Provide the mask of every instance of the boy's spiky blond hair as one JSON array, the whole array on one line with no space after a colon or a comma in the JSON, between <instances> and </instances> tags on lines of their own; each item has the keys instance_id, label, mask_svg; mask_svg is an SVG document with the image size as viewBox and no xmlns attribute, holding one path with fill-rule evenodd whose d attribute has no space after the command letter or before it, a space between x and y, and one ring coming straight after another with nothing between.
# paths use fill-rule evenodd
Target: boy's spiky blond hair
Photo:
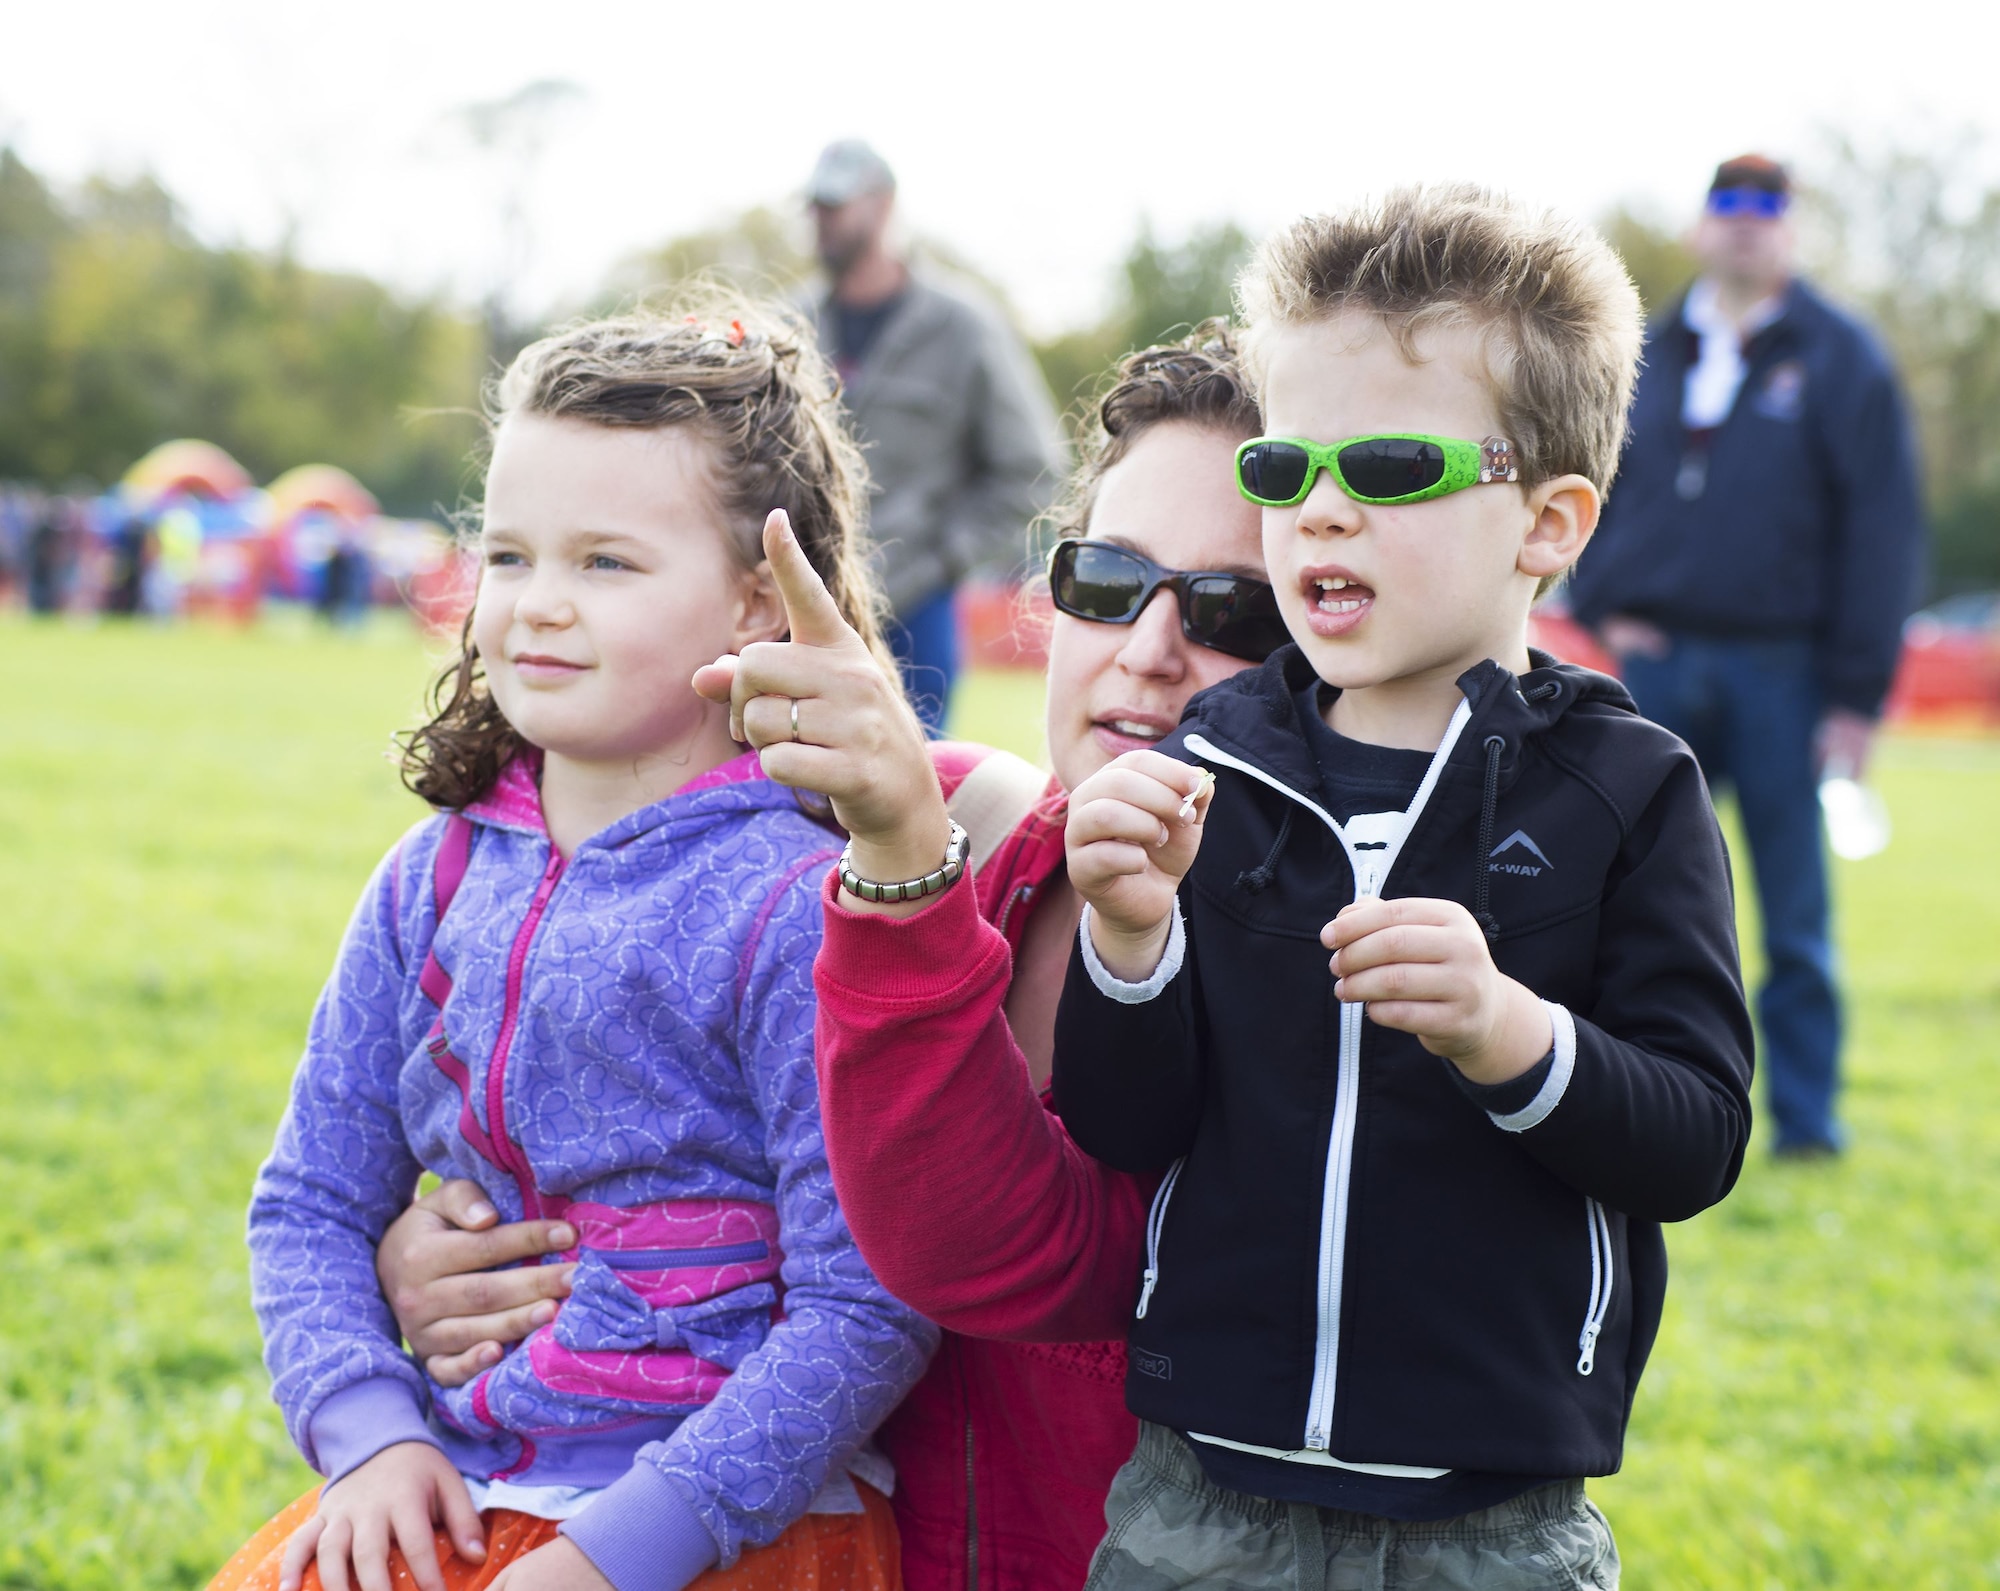
<instances>
[{"instance_id":1,"label":"boy's spiky blond hair","mask_svg":"<svg viewBox=\"0 0 2000 1591\"><path fill-rule=\"evenodd\" d=\"M1265 242L1238 282L1238 299L1249 330L1247 353L1254 374L1261 371L1260 344L1273 327L1311 325L1352 309L1380 318L1406 358L1422 359L1424 333L1443 326L1469 326L1483 334L1486 370L1503 432L1517 447L1524 485L1576 472L1608 492L1620 455L1642 337L1641 302L1619 258L1595 230L1473 185L1400 187L1376 202L1340 214L1304 217Z\"/></svg>"}]
</instances>

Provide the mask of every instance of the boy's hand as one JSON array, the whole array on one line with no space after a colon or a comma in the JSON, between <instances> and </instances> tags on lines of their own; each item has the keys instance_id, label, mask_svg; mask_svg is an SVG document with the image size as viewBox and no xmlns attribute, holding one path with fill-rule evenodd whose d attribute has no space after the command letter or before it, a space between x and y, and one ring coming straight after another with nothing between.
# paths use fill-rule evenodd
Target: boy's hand
<instances>
[{"instance_id":1,"label":"boy's hand","mask_svg":"<svg viewBox=\"0 0 2000 1591\"><path fill-rule=\"evenodd\" d=\"M1554 1043L1551 1020L1538 998L1525 986L1497 971L1484 934L1467 909L1454 902L1432 899L1367 897L1347 905L1321 932L1322 943L1335 952L1330 962L1338 998L1347 1003L1366 1002L1369 1017L1380 1025L1416 1034L1427 1050L1452 1062L1472 1082L1491 1085L1507 1081L1534 1068Z\"/></svg>"},{"instance_id":2,"label":"boy's hand","mask_svg":"<svg viewBox=\"0 0 2000 1591\"><path fill-rule=\"evenodd\" d=\"M1214 782L1204 771L1155 751L1127 751L1081 784L1071 795L1066 833L1068 875L1075 890L1093 907L1092 942L1107 970L1120 979L1140 983L1153 974L1166 948L1177 886L1194 861Z\"/></svg>"},{"instance_id":3,"label":"boy's hand","mask_svg":"<svg viewBox=\"0 0 2000 1591\"><path fill-rule=\"evenodd\" d=\"M480 1521L462 1477L438 1448L415 1441L389 1446L322 1493L317 1514L290 1537L282 1562L278 1591L299 1591L307 1565L316 1558L324 1591L387 1591L391 1584L390 1548L399 1547L411 1578L422 1591L446 1591L436 1552L435 1527L443 1523L459 1557L475 1565L486 1558Z\"/></svg>"},{"instance_id":4,"label":"boy's hand","mask_svg":"<svg viewBox=\"0 0 2000 1591\"><path fill-rule=\"evenodd\" d=\"M490 1584L489 1591L615 1591L613 1585L596 1567L587 1556L566 1537L559 1538L527 1554L503 1570Z\"/></svg>"}]
</instances>

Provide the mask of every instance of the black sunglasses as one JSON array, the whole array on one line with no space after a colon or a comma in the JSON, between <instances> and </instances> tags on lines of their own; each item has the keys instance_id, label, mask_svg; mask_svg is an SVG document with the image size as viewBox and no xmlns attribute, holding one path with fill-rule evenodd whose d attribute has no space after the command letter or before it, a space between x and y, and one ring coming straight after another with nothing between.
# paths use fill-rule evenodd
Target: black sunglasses
<instances>
[{"instance_id":1,"label":"black sunglasses","mask_svg":"<svg viewBox=\"0 0 2000 1591\"><path fill-rule=\"evenodd\" d=\"M1194 643L1243 659L1260 662L1289 640L1271 586L1263 581L1231 573L1170 570L1129 549L1101 541L1070 539L1059 542L1050 552L1048 574L1054 606L1066 615L1097 623L1126 624L1134 622L1161 587L1173 589L1178 599L1183 633Z\"/></svg>"}]
</instances>

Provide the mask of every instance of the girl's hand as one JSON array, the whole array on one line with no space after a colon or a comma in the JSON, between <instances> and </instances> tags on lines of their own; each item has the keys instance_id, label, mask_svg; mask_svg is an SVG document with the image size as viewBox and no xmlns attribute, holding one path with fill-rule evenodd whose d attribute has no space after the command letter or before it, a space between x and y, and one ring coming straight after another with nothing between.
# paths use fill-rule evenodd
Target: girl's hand
<instances>
[{"instance_id":1,"label":"girl's hand","mask_svg":"<svg viewBox=\"0 0 2000 1591\"><path fill-rule=\"evenodd\" d=\"M803 552L783 511L772 511L763 530L764 546L772 578L786 607L790 640L753 644L695 672L695 691L730 708L730 733L758 750L766 775L778 782L830 797L836 818L852 837L854 867L862 876L889 883L928 874L942 863L949 840L949 820L921 728L897 687L843 616ZM906 915L924 902L883 904L844 900L850 908Z\"/></svg>"},{"instance_id":2,"label":"girl's hand","mask_svg":"<svg viewBox=\"0 0 2000 1591\"><path fill-rule=\"evenodd\" d=\"M1484 1084L1502 1083L1533 1069L1554 1043L1550 1017L1538 998L1525 986L1498 971L1483 932L1469 912L1456 902L1432 899L1367 897L1349 904L1322 930L1322 943L1331 949L1336 996L1347 1003L1364 1002L1373 1022L1417 1035L1427 1050L1452 1062L1469 1080Z\"/></svg>"},{"instance_id":3,"label":"girl's hand","mask_svg":"<svg viewBox=\"0 0 2000 1591\"><path fill-rule=\"evenodd\" d=\"M443 1524L458 1556L474 1565L484 1561L485 1549L480 1522L462 1478L442 1452L424 1442L404 1442L384 1449L322 1493L316 1515L291 1535L282 1560L279 1591L299 1591L307 1565L316 1559L324 1591L387 1591L391 1584L389 1556L398 1547L411 1577L422 1591L446 1591L436 1551L435 1526Z\"/></svg>"},{"instance_id":4,"label":"girl's hand","mask_svg":"<svg viewBox=\"0 0 2000 1591\"><path fill-rule=\"evenodd\" d=\"M587 1556L566 1537L559 1538L527 1554L507 1567L490 1583L489 1591L615 1591L613 1585L595 1566Z\"/></svg>"},{"instance_id":5,"label":"girl's hand","mask_svg":"<svg viewBox=\"0 0 2000 1591\"><path fill-rule=\"evenodd\" d=\"M577 1241L573 1228L563 1222L533 1221L503 1224L476 1182L453 1179L419 1199L390 1226L377 1249L376 1266L381 1287L407 1343L440 1386L459 1386L500 1361L504 1344L515 1342L555 1317L556 1302L570 1292L573 1265L511 1265L568 1249Z\"/></svg>"},{"instance_id":6,"label":"girl's hand","mask_svg":"<svg viewBox=\"0 0 2000 1591\"><path fill-rule=\"evenodd\" d=\"M1075 890L1092 908L1092 943L1108 971L1126 981L1142 982L1154 972L1167 945L1177 887L1195 859L1213 784L1204 771L1155 751L1127 751L1081 784L1071 797L1066 833L1068 875Z\"/></svg>"}]
</instances>

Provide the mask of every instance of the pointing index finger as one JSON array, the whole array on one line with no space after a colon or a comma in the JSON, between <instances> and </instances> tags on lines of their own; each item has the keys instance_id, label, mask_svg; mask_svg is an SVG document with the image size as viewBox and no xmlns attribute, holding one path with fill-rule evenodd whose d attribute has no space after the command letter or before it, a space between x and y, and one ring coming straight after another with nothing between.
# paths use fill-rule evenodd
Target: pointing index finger
<instances>
[{"instance_id":1,"label":"pointing index finger","mask_svg":"<svg viewBox=\"0 0 2000 1591\"><path fill-rule=\"evenodd\" d=\"M786 608L792 642L815 646L837 646L855 635L802 549L783 509L771 511L764 526L763 544L773 581Z\"/></svg>"}]
</instances>

